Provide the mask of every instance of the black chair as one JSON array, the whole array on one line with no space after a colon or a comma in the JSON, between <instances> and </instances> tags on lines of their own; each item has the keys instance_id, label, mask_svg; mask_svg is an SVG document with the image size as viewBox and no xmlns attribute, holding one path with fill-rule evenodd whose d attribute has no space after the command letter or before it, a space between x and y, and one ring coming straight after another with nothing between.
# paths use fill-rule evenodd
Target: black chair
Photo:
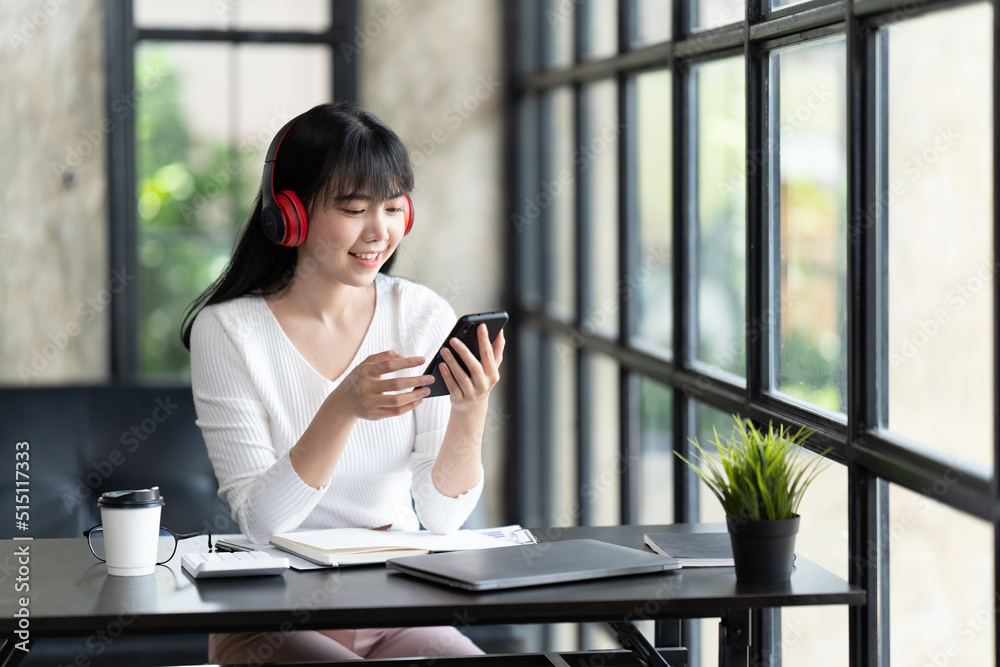
<instances>
[{"instance_id":1,"label":"black chair","mask_svg":"<svg viewBox=\"0 0 1000 667\"><path fill-rule=\"evenodd\" d=\"M196 420L190 385L136 386L110 385L31 388L0 388L0 442L6 443L11 474L0 476L0 494L14 499L14 443L27 442L30 462L30 518L27 532L19 532L13 522L0 523L0 538L9 539L18 534L42 538L79 537L87 529L101 522L96 500L104 491L143 488L158 485L165 500L160 524L178 533L209 529L214 533L240 533L227 505L217 497L218 486ZM37 642L21 664L26 666L97 665L116 667L204 664L207 660L208 635L179 636L121 636L111 642L89 639L50 639ZM462 629L488 653L524 652L526 639L518 626L485 626Z\"/></svg>"},{"instance_id":2,"label":"black chair","mask_svg":"<svg viewBox=\"0 0 1000 667\"><path fill-rule=\"evenodd\" d=\"M10 473L0 478L0 493L13 500L15 489L15 443L28 442L30 515L26 531L19 531L13 521L1 523L0 538L9 539L19 534L42 538L82 537L83 531L101 522L96 500L105 491L159 486L165 500L160 524L180 533L208 529L215 533L239 533L227 505L217 497L218 488L196 420L190 386L120 386L112 385L32 388L0 388L0 442L7 443ZM187 664L201 664L207 661L207 634L176 637L121 636L109 642L84 639L43 640L34 645L21 664L28 666L94 664L117 666Z\"/></svg>"}]
</instances>

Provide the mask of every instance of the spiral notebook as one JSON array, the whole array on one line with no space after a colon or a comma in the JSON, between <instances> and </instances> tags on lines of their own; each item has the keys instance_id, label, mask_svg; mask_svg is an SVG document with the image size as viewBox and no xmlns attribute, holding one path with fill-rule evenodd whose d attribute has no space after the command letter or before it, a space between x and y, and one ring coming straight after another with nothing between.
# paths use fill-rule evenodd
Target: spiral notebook
<instances>
[{"instance_id":1,"label":"spiral notebook","mask_svg":"<svg viewBox=\"0 0 1000 667\"><path fill-rule=\"evenodd\" d=\"M734 565L729 533L666 533L644 534L644 543L656 553L678 559L684 568L701 567L730 567Z\"/></svg>"}]
</instances>

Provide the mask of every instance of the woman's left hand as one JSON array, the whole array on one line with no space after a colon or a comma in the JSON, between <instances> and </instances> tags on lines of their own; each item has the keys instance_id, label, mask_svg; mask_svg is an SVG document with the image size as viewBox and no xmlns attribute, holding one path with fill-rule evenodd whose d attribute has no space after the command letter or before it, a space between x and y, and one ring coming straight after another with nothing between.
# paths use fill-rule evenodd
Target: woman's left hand
<instances>
[{"instance_id":1,"label":"woman's left hand","mask_svg":"<svg viewBox=\"0 0 1000 667\"><path fill-rule=\"evenodd\" d=\"M466 373L459 364L455 354L446 347L440 352L444 361L441 365L441 375L450 393L453 410L465 410L487 403L490 392L499 379L499 367L502 361L505 341L502 329L491 345L486 324L480 324L477 330L481 360L477 360L469 348L456 338L452 338L449 342L470 372Z\"/></svg>"}]
</instances>

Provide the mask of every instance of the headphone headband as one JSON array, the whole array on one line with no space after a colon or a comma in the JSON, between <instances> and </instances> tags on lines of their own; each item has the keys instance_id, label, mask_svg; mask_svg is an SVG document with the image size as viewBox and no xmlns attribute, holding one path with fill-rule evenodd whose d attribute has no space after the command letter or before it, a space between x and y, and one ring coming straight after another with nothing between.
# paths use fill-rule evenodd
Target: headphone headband
<instances>
[{"instance_id":1,"label":"headphone headband","mask_svg":"<svg viewBox=\"0 0 1000 667\"><path fill-rule=\"evenodd\" d=\"M308 231L308 217L304 205L293 190L284 190L276 194L274 190L274 171L280 147L288 133L301 117L301 114L287 122L276 134L267 150L263 168L261 190L261 222L265 237L273 243L286 247L296 247L305 241ZM404 214L405 220L404 235L409 233L414 220L413 207L409 194L404 192Z\"/></svg>"}]
</instances>

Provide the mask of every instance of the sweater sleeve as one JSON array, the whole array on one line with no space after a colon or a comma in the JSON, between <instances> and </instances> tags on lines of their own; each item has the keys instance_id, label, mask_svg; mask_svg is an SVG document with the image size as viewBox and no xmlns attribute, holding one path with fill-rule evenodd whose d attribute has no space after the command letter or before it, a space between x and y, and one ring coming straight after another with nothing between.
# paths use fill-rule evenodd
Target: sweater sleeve
<instances>
[{"instance_id":1,"label":"sweater sleeve","mask_svg":"<svg viewBox=\"0 0 1000 667\"><path fill-rule=\"evenodd\" d=\"M411 491L417 516L424 528L437 533L448 533L459 529L474 509L482 493L484 476L480 460L480 477L476 486L455 498L443 495L434 484L432 472L442 445L451 410L450 397L443 396L427 399L414 410L415 427L415 440L409 463L412 479ZM428 289L417 285L410 285L417 293L406 300L413 310L407 317L414 331L419 332L416 352L428 359L432 358L456 321L455 312L447 301Z\"/></svg>"},{"instance_id":2,"label":"sweater sleeve","mask_svg":"<svg viewBox=\"0 0 1000 667\"><path fill-rule=\"evenodd\" d=\"M255 542L264 543L274 534L291 531L298 527L321 499L326 489L314 489L301 480L292 466L287 453L278 458L271 436L268 415L255 387L246 357L240 350L241 333L247 329L226 322L214 308L206 308L198 316L193 325L191 340L192 388L198 421L220 487L219 495L229 506L243 533Z\"/></svg>"},{"instance_id":3,"label":"sweater sleeve","mask_svg":"<svg viewBox=\"0 0 1000 667\"><path fill-rule=\"evenodd\" d=\"M427 400L415 410L417 427L414 448L409 464L413 477L411 493L414 501L414 507L421 524L428 530L438 533L449 533L459 529L474 509L483 491L484 477L481 460L479 462L480 476L476 486L455 498L442 494L434 484L432 472L441 447L450 411L450 397L436 397Z\"/></svg>"}]
</instances>

